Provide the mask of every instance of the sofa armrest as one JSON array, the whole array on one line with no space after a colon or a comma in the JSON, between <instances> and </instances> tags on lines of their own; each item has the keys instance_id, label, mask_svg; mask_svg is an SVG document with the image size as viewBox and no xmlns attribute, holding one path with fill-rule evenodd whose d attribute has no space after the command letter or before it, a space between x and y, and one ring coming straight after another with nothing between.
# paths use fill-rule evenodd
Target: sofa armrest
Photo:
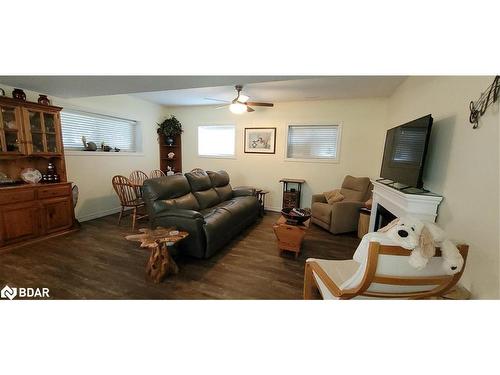
<instances>
[{"instance_id":1,"label":"sofa armrest","mask_svg":"<svg viewBox=\"0 0 500 375\"><path fill-rule=\"evenodd\" d=\"M312 203L318 202L321 203L327 203L327 201L324 195L325 194L315 194L313 195L312 196L311 205L312 207Z\"/></svg>"},{"instance_id":2,"label":"sofa armrest","mask_svg":"<svg viewBox=\"0 0 500 375\"><path fill-rule=\"evenodd\" d=\"M255 188L245 187L237 187L233 189L233 197L250 196L255 196L256 192Z\"/></svg>"},{"instance_id":3,"label":"sofa armrest","mask_svg":"<svg viewBox=\"0 0 500 375\"><path fill-rule=\"evenodd\" d=\"M352 201L341 201L333 204L332 210L331 231L334 234L350 232L357 230L358 223L359 217L359 212L360 208L364 207L364 202Z\"/></svg>"}]
</instances>

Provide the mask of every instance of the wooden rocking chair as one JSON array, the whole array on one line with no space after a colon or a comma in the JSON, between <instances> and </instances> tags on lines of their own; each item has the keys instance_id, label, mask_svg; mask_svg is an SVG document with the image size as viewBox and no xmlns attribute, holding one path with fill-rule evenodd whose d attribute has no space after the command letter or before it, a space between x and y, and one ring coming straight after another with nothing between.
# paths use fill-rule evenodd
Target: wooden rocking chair
<instances>
[{"instance_id":1,"label":"wooden rocking chair","mask_svg":"<svg viewBox=\"0 0 500 375\"><path fill-rule=\"evenodd\" d=\"M352 260L332 260L308 259L305 266L304 287L304 299L319 299L385 298L420 299L444 295L454 287L461 277L465 268L468 251L468 245L459 245L458 248L464 260L462 270L454 275L446 275L441 267L441 252L437 249L436 254L423 270L418 270L412 267L407 261L412 251L396 246L381 245L377 242L369 242L368 255L364 265Z\"/></svg>"}]
</instances>

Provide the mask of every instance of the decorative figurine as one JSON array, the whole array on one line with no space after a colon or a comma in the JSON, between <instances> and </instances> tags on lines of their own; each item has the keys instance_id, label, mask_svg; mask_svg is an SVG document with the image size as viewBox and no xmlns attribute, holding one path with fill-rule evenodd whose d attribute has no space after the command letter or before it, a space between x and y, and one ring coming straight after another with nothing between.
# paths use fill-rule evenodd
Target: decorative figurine
<instances>
[{"instance_id":1,"label":"decorative figurine","mask_svg":"<svg viewBox=\"0 0 500 375\"><path fill-rule=\"evenodd\" d=\"M103 141L101 144L101 150L105 152L110 152L112 148L104 143Z\"/></svg>"},{"instance_id":2,"label":"decorative figurine","mask_svg":"<svg viewBox=\"0 0 500 375\"><path fill-rule=\"evenodd\" d=\"M26 95L23 90L16 88L15 88L12 93L12 97L15 99L19 100L26 101Z\"/></svg>"},{"instance_id":3,"label":"decorative figurine","mask_svg":"<svg viewBox=\"0 0 500 375\"><path fill-rule=\"evenodd\" d=\"M167 155L169 159L173 159L175 157L175 153L171 152L170 151Z\"/></svg>"},{"instance_id":4,"label":"decorative figurine","mask_svg":"<svg viewBox=\"0 0 500 375\"><path fill-rule=\"evenodd\" d=\"M97 149L97 145L93 142L86 142L86 137L84 136L82 136L82 142L84 147L84 151L96 151Z\"/></svg>"},{"instance_id":5,"label":"decorative figurine","mask_svg":"<svg viewBox=\"0 0 500 375\"><path fill-rule=\"evenodd\" d=\"M175 173L171 167L169 166L167 166L167 170L166 175L169 176L174 175Z\"/></svg>"},{"instance_id":6,"label":"decorative figurine","mask_svg":"<svg viewBox=\"0 0 500 375\"><path fill-rule=\"evenodd\" d=\"M44 95L40 94L38 99L38 103L44 105L50 105L50 101L46 95Z\"/></svg>"}]
</instances>

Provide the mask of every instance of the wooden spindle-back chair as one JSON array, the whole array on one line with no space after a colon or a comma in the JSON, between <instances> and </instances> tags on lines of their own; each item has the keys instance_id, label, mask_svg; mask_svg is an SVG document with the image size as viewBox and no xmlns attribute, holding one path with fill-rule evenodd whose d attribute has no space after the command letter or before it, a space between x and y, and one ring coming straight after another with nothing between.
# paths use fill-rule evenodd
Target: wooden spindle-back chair
<instances>
[{"instance_id":1,"label":"wooden spindle-back chair","mask_svg":"<svg viewBox=\"0 0 500 375\"><path fill-rule=\"evenodd\" d=\"M166 176L166 174L162 171L158 169L157 169L150 171L150 178L157 178Z\"/></svg>"},{"instance_id":2,"label":"wooden spindle-back chair","mask_svg":"<svg viewBox=\"0 0 500 375\"><path fill-rule=\"evenodd\" d=\"M144 202L141 197L137 196L137 190L131 182L130 180L123 176L117 175L112 178L112 183L113 187L119 198L121 206L121 210L118 221L118 225L120 225L122 217L126 208L132 208L132 230L136 229L135 228L136 221L142 218L147 217L147 214L139 214L138 216L138 211L140 208L144 208Z\"/></svg>"}]
</instances>

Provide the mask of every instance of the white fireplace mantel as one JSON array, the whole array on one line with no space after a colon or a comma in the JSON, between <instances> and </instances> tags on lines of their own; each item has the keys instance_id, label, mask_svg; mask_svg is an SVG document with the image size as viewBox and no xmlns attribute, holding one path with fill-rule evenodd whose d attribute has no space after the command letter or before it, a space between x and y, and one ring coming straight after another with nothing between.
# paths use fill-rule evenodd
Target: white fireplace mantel
<instances>
[{"instance_id":1,"label":"white fireplace mantel","mask_svg":"<svg viewBox=\"0 0 500 375\"><path fill-rule=\"evenodd\" d=\"M374 187L373 192L373 200L370 218L369 231L372 232L375 230L375 224L378 206L380 205L397 217L408 215L413 216L425 221L435 222L437 215L438 206L444 197L430 193L420 194L408 194L376 181L372 181Z\"/></svg>"}]
</instances>

